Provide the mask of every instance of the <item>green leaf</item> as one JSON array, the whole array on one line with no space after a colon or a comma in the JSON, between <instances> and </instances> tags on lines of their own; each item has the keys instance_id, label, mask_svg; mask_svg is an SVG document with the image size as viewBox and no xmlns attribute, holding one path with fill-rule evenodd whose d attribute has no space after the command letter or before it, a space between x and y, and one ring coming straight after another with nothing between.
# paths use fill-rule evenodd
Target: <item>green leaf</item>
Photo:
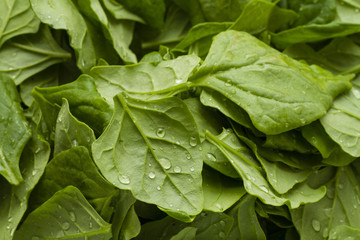
<instances>
[{"instance_id":1,"label":"green leaf","mask_svg":"<svg viewBox=\"0 0 360 240\"><path fill-rule=\"evenodd\" d=\"M109 205L113 197L117 195L117 190L101 176L91 158L87 149L82 146L77 146L56 155L49 163L46 167L44 175L39 183L34 190L31 200L32 208L39 206L53 196L53 194L70 185L77 187L84 195L100 215L105 219L110 219L113 210Z\"/></svg>"},{"instance_id":2,"label":"green leaf","mask_svg":"<svg viewBox=\"0 0 360 240\"><path fill-rule=\"evenodd\" d=\"M248 3L244 8L240 15L229 29L247 32L251 34L257 34L267 29L274 8L276 4L265 0L253 0Z\"/></svg>"},{"instance_id":3,"label":"green leaf","mask_svg":"<svg viewBox=\"0 0 360 240\"><path fill-rule=\"evenodd\" d=\"M145 24L145 22L142 18L126 9L124 6L114 0L102 0L102 2L107 10L111 13L114 18L120 20L129 20Z\"/></svg>"},{"instance_id":4,"label":"green leaf","mask_svg":"<svg viewBox=\"0 0 360 240\"><path fill-rule=\"evenodd\" d=\"M121 191L120 198L117 203L114 215L112 222L112 231L114 240L127 240L132 239L139 234L141 229L141 225L137 215L135 211L134 205L136 201L132 195L129 191Z\"/></svg>"},{"instance_id":5,"label":"green leaf","mask_svg":"<svg viewBox=\"0 0 360 240\"><path fill-rule=\"evenodd\" d=\"M69 186L58 192L52 197L37 209L30 213L14 236L14 240L29 239L30 236L33 239L82 239L82 238L107 240L111 238L111 225L104 221L90 205L78 189L72 186Z\"/></svg>"},{"instance_id":6,"label":"green leaf","mask_svg":"<svg viewBox=\"0 0 360 240\"><path fill-rule=\"evenodd\" d=\"M322 0L315 3L310 1L304 4L300 1L292 1L297 3L297 7L300 11L300 16L297 21L298 26L273 34L271 38L276 47L282 49L297 43L313 42L345 36L360 32L360 20L359 22L360 13L358 7L345 4L341 1L329 0Z\"/></svg>"},{"instance_id":7,"label":"green leaf","mask_svg":"<svg viewBox=\"0 0 360 240\"><path fill-rule=\"evenodd\" d=\"M227 239L242 240L252 239L265 240L266 237L262 228L261 227L255 211L255 203L256 197L246 194L235 207L230 210L229 215L234 217L234 222L233 227Z\"/></svg>"},{"instance_id":8,"label":"green leaf","mask_svg":"<svg viewBox=\"0 0 360 240\"><path fill-rule=\"evenodd\" d=\"M65 99L63 99L63 103L58 115L55 133L54 148L54 155L56 156L58 153L76 146L83 146L87 148L90 153L91 151L91 146L94 140L95 140L95 136L93 130L88 126L84 123L79 121L71 114L68 101Z\"/></svg>"},{"instance_id":9,"label":"green leaf","mask_svg":"<svg viewBox=\"0 0 360 240\"><path fill-rule=\"evenodd\" d=\"M210 37L228 29L231 25L231 23L223 22L225 23L211 22L207 22L205 23L201 23L194 26L189 30L187 34L182 41L175 46L175 50L178 49L185 49L196 42L207 37Z\"/></svg>"},{"instance_id":10,"label":"green leaf","mask_svg":"<svg viewBox=\"0 0 360 240\"><path fill-rule=\"evenodd\" d=\"M190 74L198 64L200 62L200 58L191 55L189 56L182 56L173 60L163 61L158 64L146 62L132 65L122 66L99 66L92 69L90 74L94 77L97 89L102 96L106 99L109 104L113 105L113 97L123 91L144 93L164 90L182 84L186 83ZM133 79L130 82L129 79Z\"/></svg>"},{"instance_id":11,"label":"green leaf","mask_svg":"<svg viewBox=\"0 0 360 240\"><path fill-rule=\"evenodd\" d=\"M198 215L192 223L186 223L167 217L160 220L147 223L143 225L140 234L136 239L147 240L161 240L170 239L178 237L184 234L188 231L192 232L195 231L188 228L193 228L197 229L195 239L200 240L213 239L215 240L226 239L227 236L232 226L233 222L233 218L223 213L203 212Z\"/></svg>"},{"instance_id":12,"label":"green leaf","mask_svg":"<svg viewBox=\"0 0 360 240\"><path fill-rule=\"evenodd\" d=\"M53 29L62 29L66 30L70 38L70 46L74 49L76 56L77 67L83 72L88 72L90 68L96 65L96 61L100 58L105 59L110 62L114 62L116 58L114 54L112 46L109 45L101 34L98 34L98 29L83 17L77 8L74 2L70 0L62 1L32 0L30 0L33 10L43 23L50 25Z\"/></svg>"},{"instance_id":13,"label":"green leaf","mask_svg":"<svg viewBox=\"0 0 360 240\"><path fill-rule=\"evenodd\" d=\"M327 192L326 197L315 203L307 204L297 209L291 210L292 220L302 239L313 239L311 240L322 239L328 237L330 233L334 237L337 228L343 225L355 228L360 229L360 223L359 219L360 199L358 171L351 166L345 167L341 167L336 170L335 176L320 174L311 180L314 182L327 181ZM327 171L330 169L324 169L321 171ZM341 240L345 238L337 238Z\"/></svg>"},{"instance_id":14,"label":"green leaf","mask_svg":"<svg viewBox=\"0 0 360 240\"><path fill-rule=\"evenodd\" d=\"M20 96L22 101L26 106L30 107L34 101L33 96L32 98L31 93L34 87L49 87L58 86L59 84L59 77L57 73L56 75L56 71L58 71L58 67L57 66L53 66L46 69L29 78L20 84Z\"/></svg>"},{"instance_id":15,"label":"green leaf","mask_svg":"<svg viewBox=\"0 0 360 240\"><path fill-rule=\"evenodd\" d=\"M242 178L246 191L250 194L258 197L262 201L267 204L275 206L280 206L284 204L288 205L291 208L296 208L303 204L320 200L325 195L325 188L323 187L316 189L311 188L305 183L298 184L291 190L284 194L280 194L274 190L264 175L264 171L256 159L247 147L239 141L228 141L224 142L221 135L217 137L206 131L206 138L213 144L228 158L230 162ZM238 146L235 148L232 146Z\"/></svg>"},{"instance_id":16,"label":"green leaf","mask_svg":"<svg viewBox=\"0 0 360 240\"><path fill-rule=\"evenodd\" d=\"M352 82L353 86L350 91L337 98L334 102L327 114L323 116L320 120L321 123L328 135L338 144L339 144L344 151L354 157L360 157L360 78L358 77Z\"/></svg>"},{"instance_id":17,"label":"green leaf","mask_svg":"<svg viewBox=\"0 0 360 240\"><path fill-rule=\"evenodd\" d=\"M31 130L25 118L21 107L19 98L16 87L11 79L5 75L0 74L0 97L2 100L0 106L0 137L1 135L0 144L0 174L5 177L7 181L14 185L19 185L23 180L23 178L19 168L19 164L20 156L26 144L31 136Z\"/></svg>"},{"instance_id":18,"label":"green leaf","mask_svg":"<svg viewBox=\"0 0 360 240\"><path fill-rule=\"evenodd\" d=\"M32 137L26 145L22 153L20 160L20 168L24 181L17 186L12 186L3 178L0 179L0 184L1 188L0 193L0 239L5 240L12 239L14 233L24 214L27 209L29 196L31 192L39 180L43 173L50 156L50 147L38 130L35 122L31 121Z\"/></svg>"},{"instance_id":19,"label":"green leaf","mask_svg":"<svg viewBox=\"0 0 360 240\"><path fill-rule=\"evenodd\" d=\"M216 212L222 212L228 209L240 199L246 192L242 185L241 181L232 179L224 176L217 172L208 168L204 168L202 173L203 181L204 206L204 210Z\"/></svg>"},{"instance_id":20,"label":"green leaf","mask_svg":"<svg viewBox=\"0 0 360 240\"><path fill-rule=\"evenodd\" d=\"M166 8L165 1L163 0L139 0L135 2L136 1L128 0L116 0L119 2L124 5L127 9L134 13L135 13L141 17L150 27L158 29L162 28L164 25L164 20Z\"/></svg>"},{"instance_id":21,"label":"green leaf","mask_svg":"<svg viewBox=\"0 0 360 240\"><path fill-rule=\"evenodd\" d=\"M106 179L121 189L131 190L135 198L145 202L155 204L173 217L189 221L189 216L198 214L202 208L201 174L202 166L199 133L195 122L190 112L184 103L176 97L164 98L159 100L147 101L131 98L124 93L117 95L114 99L114 114L109 125L104 132L94 143L92 149L95 162Z\"/></svg>"},{"instance_id":22,"label":"green leaf","mask_svg":"<svg viewBox=\"0 0 360 240\"><path fill-rule=\"evenodd\" d=\"M35 15L33 11L30 6L29 0L5 0L0 3L0 47L9 39L15 36L31 33L37 33L40 23L39 19Z\"/></svg>"},{"instance_id":23,"label":"green leaf","mask_svg":"<svg viewBox=\"0 0 360 240\"><path fill-rule=\"evenodd\" d=\"M76 81L56 87L40 88L35 88L32 94L36 101L40 106L45 118L49 130L54 132L59 109L62 104L62 99L65 98L68 100L71 112L78 120L84 122L93 129L96 135L100 135L110 120L112 111L111 108L100 95L97 91L95 86L94 79L87 75L81 75Z\"/></svg>"},{"instance_id":24,"label":"green leaf","mask_svg":"<svg viewBox=\"0 0 360 240\"><path fill-rule=\"evenodd\" d=\"M110 41L111 41L113 46L119 55L125 63L136 63L137 61L135 54L128 48L131 42L134 28L134 22L129 21L121 19L120 20L115 18L104 9L101 4L100 0L87 0L85 1L80 1L77 3L81 12L90 19L99 23L100 24L105 37Z\"/></svg>"},{"instance_id":25,"label":"green leaf","mask_svg":"<svg viewBox=\"0 0 360 240\"><path fill-rule=\"evenodd\" d=\"M62 49L56 42L52 36L49 29L45 26L43 24L38 33L29 35L23 35L13 39L5 44L3 46L0 50L0 72L3 72L12 78L14 82L18 85L31 76L41 71L54 64L68 60L71 56L71 54Z\"/></svg>"},{"instance_id":26,"label":"green leaf","mask_svg":"<svg viewBox=\"0 0 360 240\"><path fill-rule=\"evenodd\" d=\"M192 240L196 239L196 234L197 228L193 227L186 227L180 231L169 240Z\"/></svg>"},{"instance_id":27,"label":"green leaf","mask_svg":"<svg viewBox=\"0 0 360 240\"><path fill-rule=\"evenodd\" d=\"M354 76L335 76L329 72L317 66L310 66L292 59L246 33L234 31L227 31L220 34L215 38L207 57L197 72L191 79L196 85L217 91L246 111L255 127L266 134L278 134L307 124L323 116L337 95L350 87L349 81Z\"/></svg>"}]
</instances>

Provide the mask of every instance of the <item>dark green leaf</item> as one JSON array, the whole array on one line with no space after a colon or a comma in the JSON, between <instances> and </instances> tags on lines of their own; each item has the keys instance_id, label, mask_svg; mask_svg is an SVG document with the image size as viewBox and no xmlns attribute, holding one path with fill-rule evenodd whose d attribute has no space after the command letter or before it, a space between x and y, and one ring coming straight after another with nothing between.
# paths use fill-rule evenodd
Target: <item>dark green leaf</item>
<instances>
[{"instance_id":1,"label":"dark green leaf","mask_svg":"<svg viewBox=\"0 0 360 240\"><path fill-rule=\"evenodd\" d=\"M69 186L58 192L41 206L29 214L21 226L19 230L15 232L14 240L43 239L51 240L52 239L78 239L107 240L111 238L111 225L104 221L90 205L78 189L72 186Z\"/></svg>"},{"instance_id":2,"label":"dark green leaf","mask_svg":"<svg viewBox=\"0 0 360 240\"><path fill-rule=\"evenodd\" d=\"M0 174L5 177L7 181L14 185L19 185L23 180L23 178L19 168L19 164L20 156L27 142L31 136L31 130L24 116L17 90L13 81L7 75L0 74L0 100L1 98L0 110Z\"/></svg>"}]
</instances>

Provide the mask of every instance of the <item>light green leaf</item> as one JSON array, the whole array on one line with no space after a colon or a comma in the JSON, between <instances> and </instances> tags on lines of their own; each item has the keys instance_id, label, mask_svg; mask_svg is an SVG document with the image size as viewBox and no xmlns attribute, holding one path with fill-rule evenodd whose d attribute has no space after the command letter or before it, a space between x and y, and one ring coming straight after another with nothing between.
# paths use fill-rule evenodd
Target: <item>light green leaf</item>
<instances>
[{"instance_id":1,"label":"light green leaf","mask_svg":"<svg viewBox=\"0 0 360 240\"><path fill-rule=\"evenodd\" d=\"M126 9L125 7L118 2L114 0L102 0L103 3L105 7L112 15L115 19L122 20L129 20L145 24L144 20L142 18Z\"/></svg>"},{"instance_id":2,"label":"light green leaf","mask_svg":"<svg viewBox=\"0 0 360 240\"><path fill-rule=\"evenodd\" d=\"M242 185L241 181L232 179L224 176L217 172L208 168L204 168L202 173L203 179L204 208L206 210L216 212L223 212L229 208L239 200L246 192Z\"/></svg>"},{"instance_id":3,"label":"light green leaf","mask_svg":"<svg viewBox=\"0 0 360 240\"><path fill-rule=\"evenodd\" d=\"M335 100L333 104L327 114L323 116L320 120L321 123L327 133L336 143L340 145L343 150L354 157L360 157L360 79L359 77L352 81L353 85L352 89Z\"/></svg>"},{"instance_id":4,"label":"light green leaf","mask_svg":"<svg viewBox=\"0 0 360 240\"><path fill-rule=\"evenodd\" d=\"M97 59L102 58L110 62L114 62L116 58L114 55L112 46L108 45L103 35L97 33L98 30L88 21L86 21L77 8L74 2L70 0L62 1L32 0L30 0L33 10L43 23L50 25L53 29L62 29L66 30L70 38L70 46L74 49L76 56L77 67L83 72L88 72L90 68L96 65Z\"/></svg>"},{"instance_id":5,"label":"light green leaf","mask_svg":"<svg viewBox=\"0 0 360 240\"><path fill-rule=\"evenodd\" d=\"M0 110L0 174L5 177L7 181L14 185L19 185L23 180L23 178L19 168L19 164L20 156L26 144L31 136L31 131L25 118L20 103L20 99L18 95L16 87L13 81L7 75L0 74L0 100L1 98Z\"/></svg>"},{"instance_id":6,"label":"light green leaf","mask_svg":"<svg viewBox=\"0 0 360 240\"><path fill-rule=\"evenodd\" d=\"M29 35L20 36L6 43L0 50L0 72L3 72L12 78L14 82L18 85L31 76L39 72L56 63L65 61L71 58L71 54L62 49L56 42L52 36L48 27L42 25L38 33Z\"/></svg>"},{"instance_id":7,"label":"light green leaf","mask_svg":"<svg viewBox=\"0 0 360 240\"><path fill-rule=\"evenodd\" d=\"M259 223L257 215L255 211L255 203L256 197L246 194L235 207L230 210L229 215L234 217L234 222L233 227L227 239L232 240L246 240L250 239L265 240L266 238L264 232Z\"/></svg>"},{"instance_id":8,"label":"light green leaf","mask_svg":"<svg viewBox=\"0 0 360 240\"><path fill-rule=\"evenodd\" d=\"M215 22L208 22L204 23L201 23L194 26L189 30L187 34L182 41L175 46L175 50L178 49L185 49L196 42L207 37L210 37L228 29L231 25L233 23L227 22L221 22L223 23Z\"/></svg>"},{"instance_id":9,"label":"light green leaf","mask_svg":"<svg viewBox=\"0 0 360 240\"><path fill-rule=\"evenodd\" d=\"M201 58L191 55L187 56L182 56L173 60L163 61L158 64L148 62L124 66L101 66L95 67L90 71L95 80L96 86L100 94L106 99L109 104L113 105L113 97L123 91L144 93L148 92L164 90L182 84L186 83L190 74L199 63Z\"/></svg>"},{"instance_id":10,"label":"light green leaf","mask_svg":"<svg viewBox=\"0 0 360 240\"><path fill-rule=\"evenodd\" d=\"M360 229L360 222L359 218L360 206L360 184L358 176L359 173L351 165L347 167L341 167L336 170L335 176L327 174L321 174L317 177L315 176L311 181L317 184L320 181L326 181L327 192L326 196L316 203L307 204L297 209L291 210L292 219L296 228L300 235L302 240L310 240L323 239L328 237L330 233L334 236L338 227L343 225L355 228ZM326 168L321 171L333 171L332 169Z\"/></svg>"},{"instance_id":11,"label":"light green leaf","mask_svg":"<svg viewBox=\"0 0 360 240\"><path fill-rule=\"evenodd\" d=\"M55 131L54 152L54 156L63 151L71 148L77 146L83 146L87 148L91 153L91 146L94 140L95 140L95 136L93 130L88 126L84 123L79 121L71 114L68 101L65 99L63 99L63 103L58 115L56 127Z\"/></svg>"},{"instance_id":12,"label":"light green leaf","mask_svg":"<svg viewBox=\"0 0 360 240\"><path fill-rule=\"evenodd\" d=\"M114 114L109 125L104 132L94 143L92 149L94 159L98 167L106 179L121 189L131 190L135 198L145 202L155 204L173 217L189 221L189 216L198 214L202 208L201 172L202 168L201 148L198 130L195 122L190 112L184 103L176 97L164 98L159 100L147 101L131 98L123 92L114 98Z\"/></svg>"},{"instance_id":13,"label":"light green leaf","mask_svg":"<svg viewBox=\"0 0 360 240\"><path fill-rule=\"evenodd\" d=\"M113 197L117 195L118 191L102 177L92 160L87 149L82 146L77 146L56 155L49 163L46 167L44 175L34 190L30 202L33 208L39 206L53 196L53 194L70 185L77 187L84 195L99 214L106 220L110 219L112 214L113 208L109 206Z\"/></svg>"},{"instance_id":14,"label":"light green leaf","mask_svg":"<svg viewBox=\"0 0 360 240\"><path fill-rule=\"evenodd\" d=\"M29 0L5 0L0 2L0 47L9 39L15 36L22 35L20 34L37 33L40 23L39 19L35 15L33 11L30 6Z\"/></svg>"},{"instance_id":15,"label":"light green leaf","mask_svg":"<svg viewBox=\"0 0 360 240\"><path fill-rule=\"evenodd\" d=\"M3 178L0 179L0 184L1 188L0 193L0 240L7 240L12 239L14 233L24 214L27 209L28 203L28 199L32 190L38 182L44 171L50 155L50 147L41 134L37 129L37 124L31 120L32 137L26 145L22 153L20 160L20 168L24 181L17 186L12 186Z\"/></svg>"},{"instance_id":16,"label":"light green leaf","mask_svg":"<svg viewBox=\"0 0 360 240\"><path fill-rule=\"evenodd\" d=\"M111 225L104 221L86 200L79 190L73 186L69 186L64 189L57 192L47 201L37 209L30 213L14 236L14 240L43 239L51 240L52 239L80 239L107 240L111 238Z\"/></svg>"},{"instance_id":17,"label":"light green leaf","mask_svg":"<svg viewBox=\"0 0 360 240\"><path fill-rule=\"evenodd\" d=\"M81 12L90 19L91 19L97 22L101 25L102 31L105 36L112 44L114 48L125 63L136 63L137 61L135 54L128 48L131 42L134 28L134 22L118 19L115 18L106 11L102 6L100 0L87 0L85 1L80 1L77 3Z\"/></svg>"},{"instance_id":18,"label":"light green leaf","mask_svg":"<svg viewBox=\"0 0 360 240\"><path fill-rule=\"evenodd\" d=\"M311 188L305 183L298 184L285 194L280 194L274 190L266 178L264 172L259 163L246 146L240 142L230 141L223 142L222 135L217 137L206 131L206 138L213 144L228 158L230 162L242 178L246 191L250 194L256 196L264 202L264 203L275 206L280 206L284 204L288 205L291 208L297 208L302 204L319 201L324 196L325 192L325 188L323 187L316 189ZM232 148L237 145L236 149Z\"/></svg>"},{"instance_id":19,"label":"light green leaf","mask_svg":"<svg viewBox=\"0 0 360 240\"><path fill-rule=\"evenodd\" d=\"M277 134L308 124L324 115L337 95L350 87L351 75L341 76L335 76L329 72L317 66L310 66L294 60L270 47L247 33L228 30L220 34L215 38L208 55L196 74L190 80L199 86L217 91L246 111L255 127L266 134Z\"/></svg>"}]
</instances>

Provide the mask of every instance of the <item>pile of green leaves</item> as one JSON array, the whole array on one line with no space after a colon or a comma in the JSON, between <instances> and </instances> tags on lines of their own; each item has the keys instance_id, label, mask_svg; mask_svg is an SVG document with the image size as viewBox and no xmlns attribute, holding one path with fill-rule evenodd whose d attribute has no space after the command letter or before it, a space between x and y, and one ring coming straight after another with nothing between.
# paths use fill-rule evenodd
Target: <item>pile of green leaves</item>
<instances>
[{"instance_id":1,"label":"pile of green leaves","mask_svg":"<svg viewBox=\"0 0 360 240\"><path fill-rule=\"evenodd\" d=\"M0 8L0 240L81 239L157 239L261 239L348 239L360 239L360 75L360 3L356 0L191 0L1 0Z\"/></svg>"}]
</instances>

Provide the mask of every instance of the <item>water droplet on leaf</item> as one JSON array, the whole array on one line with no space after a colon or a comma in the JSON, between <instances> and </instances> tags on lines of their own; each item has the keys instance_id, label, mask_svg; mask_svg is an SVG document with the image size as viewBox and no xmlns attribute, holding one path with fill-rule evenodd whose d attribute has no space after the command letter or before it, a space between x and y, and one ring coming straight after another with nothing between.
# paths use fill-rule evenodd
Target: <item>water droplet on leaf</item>
<instances>
[{"instance_id":1,"label":"water droplet on leaf","mask_svg":"<svg viewBox=\"0 0 360 240\"><path fill-rule=\"evenodd\" d=\"M312 222L312 226L314 230L318 232L319 230L320 232L321 226L321 225L319 221L315 219L313 219Z\"/></svg>"},{"instance_id":2,"label":"water droplet on leaf","mask_svg":"<svg viewBox=\"0 0 360 240\"><path fill-rule=\"evenodd\" d=\"M70 228L70 224L68 222L64 222L62 225L63 230L68 230Z\"/></svg>"},{"instance_id":3,"label":"water droplet on leaf","mask_svg":"<svg viewBox=\"0 0 360 240\"><path fill-rule=\"evenodd\" d=\"M118 178L121 183L126 185L130 184L130 178L128 176L124 175L120 175Z\"/></svg>"},{"instance_id":4,"label":"water droplet on leaf","mask_svg":"<svg viewBox=\"0 0 360 240\"><path fill-rule=\"evenodd\" d=\"M165 136L165 129L164 129L160 127L160 129L159 127L156 131L156 134L157 136L162 138L163 137Z\"/></svg>"},{"instance_id":5,"label":"water droplet on leaf","mask_svg":"<svg viewBox=\"0 0 360 240\"><path fill-rule=\"evenodd\" d=\"M75 222L76 220L76 216L74 212L70 211L69 214L71 221Z\"/></svg>"},{"instance_id":6,"label":"water droplet on leaf","mask_svg":"<svg viewBox=\"0 0 360 240\"><path fill-rule=\"evenodd\" d=\"M156 176L157 175L153 172L150 172L148 176L149 176L150 179L154 179Z\"/></svg>"},{"instance_id":7,"label":"water droplet on leaf","mask_svg":"<svg viewBox=\"0 0 360 240\"><path fill-rule=\"evenodd\" d=\"M160 165L165 169L167 170L171 168L171 162L166 158L160 158L159 161Z\"/></svg>"},{"instance_id":8,"label":"water droplet on leaf","mask_svg":"<svg viewBox=\"0 0 360 240\"><path fill-rule=\"evenodd\" d=\"M208 159L209 160L213 162L216 162L217 160L215 156L211 153L209 153L206 155Z\"/></svg>"},{"instance_id":9,"label":"water droplet on leaf","mask_svg":"<svg viewBox=\"0 0 360 240\"><path fill-rule=\"evenodd\" d=\"M197 141L196 137L190 137L190 141L189 142L190 146L195 147L197 145Z\"/></svg>"},{"instance_id":10,"label":"water droplet on leaf","mask_svg":"<svg viewBox=\"0 0 360 240\"><path fill-rule=\"evenodd\" d=\"M175 166L174 169L175 174L176 173L180 173L181 172L181 168L179 166Z\"/></svg>"}]
</instances>

